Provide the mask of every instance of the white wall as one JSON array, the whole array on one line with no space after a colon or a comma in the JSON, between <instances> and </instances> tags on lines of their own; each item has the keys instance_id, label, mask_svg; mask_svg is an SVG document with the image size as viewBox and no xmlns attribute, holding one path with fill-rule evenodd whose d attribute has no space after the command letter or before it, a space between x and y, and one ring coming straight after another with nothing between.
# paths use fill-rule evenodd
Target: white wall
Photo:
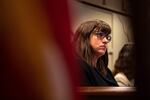
<instances>
[{"instance_id":1,"label":"white wall","mask_svg":"<svg viewBox=\"0 0 150 100\"><path fill-rule=\"evenodd\" d=\"M120 50L125 43L131 42L133 41L132 37L133 31L132 33L132 28L129 18L121 15L115 14L113 14L113 56L114 54L113 60L113 64L114 64L118 56L118 54Z\"/></svg>"},{"instance_id":2,"label":"white wall","mask_svg":"<svg viewBox=\"0 0 150 100\"><path fill-rule=\"evenodd\" d=\"M130 40L131 42L131 36L130 36L132 33L132 28L130 24L129 18L125 16L120 15L115 13L98 8L84 4L74 0L75 1L73 1L69 3L70 7L71 18L72 24L72 30L75 31L78 26L79 25L83 22L88 20L95 19L100 19L105 21L111 26L112 30L112 38L113 36L111 43L110 42L108 46L109 58L109 67L113 72L114 67L113 67L116 60L118 56L118 52L119 52L122 46ZM129 40L128 38L129 36Z\"/></svg>"}]
</instances>

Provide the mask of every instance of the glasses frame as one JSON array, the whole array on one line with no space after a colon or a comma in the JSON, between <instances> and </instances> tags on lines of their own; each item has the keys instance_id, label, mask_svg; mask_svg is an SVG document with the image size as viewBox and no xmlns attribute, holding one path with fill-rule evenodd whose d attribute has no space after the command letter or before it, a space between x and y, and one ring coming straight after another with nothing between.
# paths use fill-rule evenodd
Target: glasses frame
<instances>
[{"instance_id":1,"label":"glasses frame","mask_svg":"<svg viewBox=\"0 0 150 100\"><path fill-rule=\"evenodd\" d=\"M112 38L111 35L104 32L98 30L102 30L97 28L99 27L95 26L91 31L91 33L95 33L94 34L98 36L96 37L99 37L103 39L104 38L106 38L108 42L110 42Z\"/></svg>"}]
</instances>

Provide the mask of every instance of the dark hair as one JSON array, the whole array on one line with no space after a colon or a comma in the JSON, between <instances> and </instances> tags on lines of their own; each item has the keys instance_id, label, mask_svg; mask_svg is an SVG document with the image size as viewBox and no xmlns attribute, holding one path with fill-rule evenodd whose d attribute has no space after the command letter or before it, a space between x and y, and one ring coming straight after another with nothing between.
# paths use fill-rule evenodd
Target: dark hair
<instances>
[{"instance_id":1,"label":"dark hair","mask_svg":"<svg viewBox=\"0 0 150 100\"><path fill-rule=\"evenodd\" d=\"M116 61L114 68L114 75L115 75L119 72L121 72L125 74L129 80L133 79L135 74L135 48L133 44L125 44L122 48L120 52L119 53L118 59Z\"/></svg>"},{"instance_id":2,"label":"dark hair","mask_svg":"<svg viewBox=\"0 0 150 100\"><path fill-rule=\"evenodd\" d=\"M110 34L111 33L111 29L109 25L105 22L101 20L94 20L92 21L87 21L81 24L78 28L75 33L74 38L75 47L77 55L81 58L91 66L92 66L92 61L94 54L94 52L91 46L90 45L90 40L89 42L90 36L95 29L99 31L103 32L107 34ZM106 68L108 64L108 53L106 52L103 56L99 58L97 63L100 68L98 69L103 73L107 72L106 71ZM103 65L100 64L104 63L103 64ZM106 67L103 67L104 66Z\"/></svg>"}]
</instances>

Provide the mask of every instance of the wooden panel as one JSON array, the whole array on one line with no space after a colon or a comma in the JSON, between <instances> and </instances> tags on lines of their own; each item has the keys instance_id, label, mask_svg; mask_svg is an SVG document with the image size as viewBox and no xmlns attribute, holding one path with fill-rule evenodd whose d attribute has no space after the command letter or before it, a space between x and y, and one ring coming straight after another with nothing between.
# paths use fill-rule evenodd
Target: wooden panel
<instances>
[{"instance_id":1,"label":"wooden panel","mask_svg":"<svg viewBox=\"0 0 150 100\"><path fill-rule=\"evenodd\" d=\"M92 4L90 5L96 6L101 8L106 9L113 12L123 14L128 14L126 15L131 14L130 9L130 5L128 0L78 0L78 1L88 4Z\"/></svg>"},{"instance_id":2,"label":"wooden panel","mask_svg":"<svg viewBox=\"0 0 150 100\"><path fill-rule=\"evenodd\" d=\"M136 88L134 87L79 87L78 89L78 93L79 91L81 95L99 95L99 96L103 95L104 97L104 95L111 96L116 96L125 95L123 96L128 95L134 95L136 92Z\"/></svg>"}]
</instances>

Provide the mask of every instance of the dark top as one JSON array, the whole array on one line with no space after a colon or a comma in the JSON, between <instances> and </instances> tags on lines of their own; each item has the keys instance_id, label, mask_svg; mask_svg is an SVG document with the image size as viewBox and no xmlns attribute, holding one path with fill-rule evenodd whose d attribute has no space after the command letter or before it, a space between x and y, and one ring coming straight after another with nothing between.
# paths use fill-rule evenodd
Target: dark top
<instances>
[{"instance_id":1,"label":"dark top","mask_svg":"<svg viewBox=\"0 0 150 100\"><path fill-rule=\"evenodd\" d=\"M102 76L100 72L99 73L98 69L88 65L85 61L81 60L78 60L78 62L80 66L81 78L81 82L80 86L118 86L118 85L113 76L111 71L107 68L107 74L106 76Z\"/></svg>"}]
</instances>

